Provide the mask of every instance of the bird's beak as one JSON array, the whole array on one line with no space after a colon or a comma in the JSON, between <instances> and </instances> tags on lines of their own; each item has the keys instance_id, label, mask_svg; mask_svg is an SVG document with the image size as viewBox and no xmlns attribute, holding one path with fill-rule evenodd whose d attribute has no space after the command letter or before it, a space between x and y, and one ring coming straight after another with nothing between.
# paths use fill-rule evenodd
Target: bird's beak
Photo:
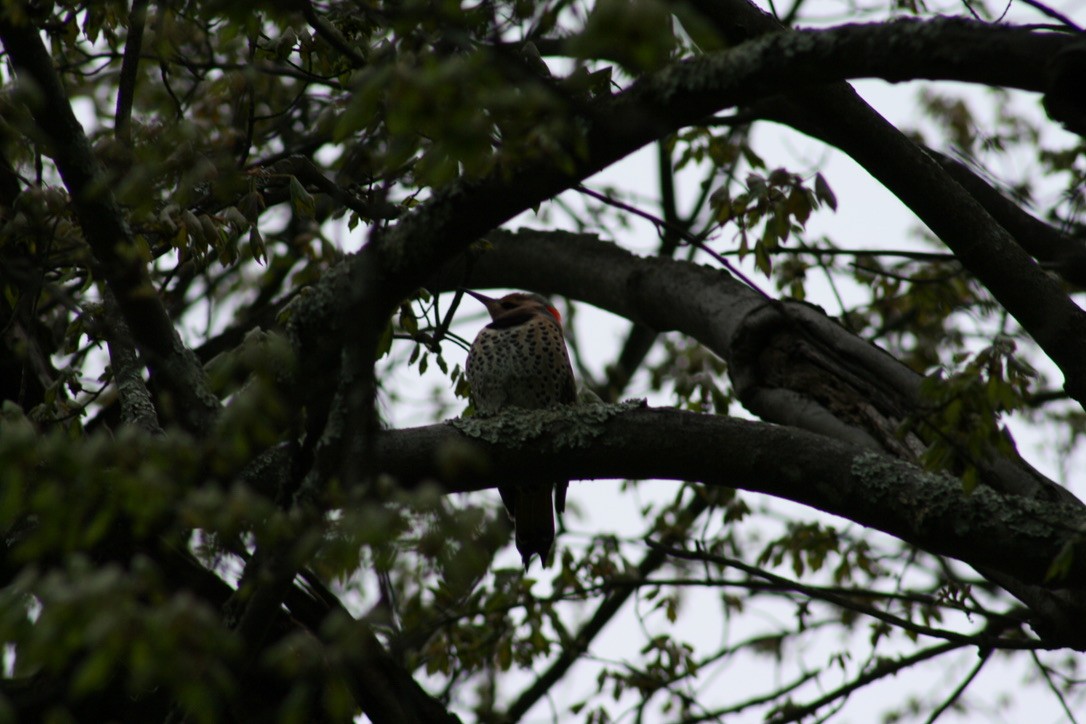
<instances>
[{"instance_id":1,"label":"bird's beak","mask_svg":"<svg viewBox=\"0 0 1086 724\"><path fill-rule=\"evenodd\" d=\"M488 309L498 300L468 289L462 289L463 292L473 297L485 305Z\"/></svg>"}]
</instances>

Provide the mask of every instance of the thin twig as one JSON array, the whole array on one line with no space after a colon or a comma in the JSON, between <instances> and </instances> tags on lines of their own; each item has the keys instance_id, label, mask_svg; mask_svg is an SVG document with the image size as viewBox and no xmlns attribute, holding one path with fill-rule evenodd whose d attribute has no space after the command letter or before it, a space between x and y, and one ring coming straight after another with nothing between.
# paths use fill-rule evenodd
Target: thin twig
<instances>
[{"instance_id":1,"label":"thin twig","mask_svg":"<svg viewBox=\"0 0 1086 724\"><path fill-rule=\"evenodd\" d=\"M820 256L882 257L886 256L901 257L921 261L957 261L956 255L942 252L929 252L906 250L896 250L862 249L858 250L812 247L800 244L795 246L781 247L768 251L775 254L794 254L805 253ZM724 257L738 255L739 251L723 252Z\"/></svg>"},{"instance_id":2,"label":"thin twig","mask_svg":"<svg viewBox=\"0 0 1086 724\"><path fill-rule=\"evenodd\" d=\"M367 61L356 49L352 47L339 31L316 12L311 2L307 0L301 3L301 8L303 16L316 33L320 37L336 50L349 59L355 68L362 68L367 65Z\"/></svg>"},{"instance_id":3,"label":"thin twig","mask_svg":"<svg viewBox=\"0 0 1086 724\"><path fill-rule=\"evenodd\" d=\"M985 649L980 652L979 660L969 674L960 684L936 710L932 712L931 716L926 720L926 724L932 724L957 701L965 690L972 682L989 659L991 654L991 649Z\"/></svg>"},{"instance_id":4,"label":"thin twig","mask_svg":"<svg viewBox=\"0 0 1086 724\"><path fill-rule=\"evenodd\" d=\"M784 724L801 720L834 701L847 697L853 692L868 684L910 668L922 662L963 647L962 644L948 641L916 653L910 656L890 661L883 661L870 670L816 700L800 706L790 707L778 716L769 720L771 724Z\"/></svg>"},{"instance_id":5,"label":"thin twig","mask_svg":"<svg viewBox=\"0 0 1086 724\"><path fill-rule=\"evenodd\" d=\"M773 301L773 298L756 284L747 276L736 268L720 254L710 248L700 239L689 232L649 213L601 193L588 188L582 184L578 184L572 188L602 202L641 217L651 222L659 228L667 229L678 235L692 247L701 250L713 258L733 275L766 300Z\"/></svg>"},{"instance_id":6,"label":"thin twig","mask_svg":"<svg viewBox=\"0 0 1086 724\"><path fill-rule=\"evenodd\" d=\"M1025 4L1036 9L1043 14L1058 21L1062 24L1075 31L1081 33L1083 32L1083 28L1073 22L1070 18L1056 10L1037 0L1020 0Z\"/></svg>"},{"instance_id":7,"label":"thin twig","mask_svg":"<svg viewBox=\"0 0 1086 724\"><path fill-rule=\"evenodd\" d=\"M820 671L812 671L803 674L796 680L769 693L755 696L730 706L681 720L683 724L699 724L706 721L719 718L725 715L738 713L753 707L774 702L783 696L797 689L819 675Z\"/></svg>"},{"instance_id":8,"label":"thin twig","mask_svg":"<svg viewBox=\"0 0 1086 724\"><path fill-rule=\"evenodd\" d=\"M553 685L562 678L587 649L591 642L622 607L631 595L633 588L627 588L614 591L604 598L588 621L579 629L568 645L564 647L550 667L529 687L521 693L505 712L505 720L518 721L540 699L547 695ZM680 524L674 527L678 535L695 521L708 506L703 496L696 496L679 515ZM661 551L650 550L638 566L634 575L642 578L658 568L668 559Z\"/></svg>"},{"instance_id":9,"label":"thin twig","mask_svg":"<svg viewBox=\"0 0 1086 724\"><path fill-rule=\"evenodd\" d=\"M932 278L919 278L911 277L880 269L875 269L853 262L849 264L854 270L875 276L880 276L906 283L918 285L923 284L941 284L962 276L965 274L964 270L960 270L955 272Z\"/></svg>"},{"instance_id":10,"label":"thin twig","mask_svg":"<svg viewBox=\"0 0 1086 724\"><path fill-rule=\"evenodd\" d=\"M779 585L788 587L813 599L821 600L849 610L869 616L914 633L939 638L962 645L973 645L983 648L1029 649L1046 648L1041 642L1033 640L993 638L986 635L970 635L923 625L854 601L844 596L791 580L731 558L670 547L646 538L647 545L670 556L685 560L706 561L737 569Z\"/></svg>"},{"instance_id":11,"label":"thin twig","mask_svg":"<svg viewBox=\"0 0 1086 724\"><path fill-rule=\"evenodd\" d=\"M130 143L130 130L131 114L138 75L138 67L146 18L148 0L134 0L129 14L128 31L118 83L116 106L114 121L114 132L117 138L126 144Z\"/></svg>"},{"instance_id":12,"label":"thin twig","mask_svg":"<svg viewBox=\"0 0 1086 724\"><path fill-rule=\"evenodd\" d=\"M1038 668L1045 680L1049 688L1056 697L1068 719L1071 724L1077 724L1077 720L1073 714L1063 694L1052 679L1046 666L1041 662L1039 657L1035 651L1030 653L1035 664Z\"/></svg>"}]
</instances>

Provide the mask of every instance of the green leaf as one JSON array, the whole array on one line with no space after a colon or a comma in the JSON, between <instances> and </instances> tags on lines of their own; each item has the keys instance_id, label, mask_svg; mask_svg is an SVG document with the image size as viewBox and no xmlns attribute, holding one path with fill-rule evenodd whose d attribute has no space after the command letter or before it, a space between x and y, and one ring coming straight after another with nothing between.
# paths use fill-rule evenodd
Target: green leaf
<instances>
[{"instance_id":1,"label":"green leaf","mask_svg":"<svg viewBox=\"0 0 1086 724\"><path fill-rule=\"evenodd\" d=\"M814 186L816 198L827 205L833 210L837 211L837 200L835 195L821 173L817 173L815 178L815 182Z\"/></svg>"},{"instance_id":2,"label":"green leaf","mask_svg":"<svg viewBox=\"0 0 1086 724\"><path fill-rule=\"evenodd\" d=\"M967 494L971 494L976 488L980 481L979 472L976 467L971 465L964 470L961 476L963 491Z\"/></svg>"},{"instance_id":3,"label":"green leaf","mask_svg":"<svg viewBox=\"0 0 1086 724\"><path fill-rule=\"evenodd\" d=\"M393 338L393 328L391 323L386 325L378 341L377 348L377 359L380 359L387 355L391 349Z\"/></svg>"},{"instance_id":4,"label":"green leaf","mask_svg":"<svg viewBox=\"0 0 1086 724\"><path fill-rule=\"evenodd\" d=\"M79 696L85 696L101 690L111 677L116 653L107 647L103 647L93 651L89 655L77 668L71 684L73 693Z\"/></svg>"},{"instance_id":5,"label":"green leaf","mask_svg":"<svg viewBox=\"0 0 1086 724\"><path fill-rule=\"evenodd\" d=\"M410 303L405 303L400 306L399 323L401 328L409 334L414 335L418 333L418 322Z\"/></svg>"},{"instance_id":6,"label":"green leaf","mask_svg":"<svg viewBox=\"0 0 1086 724\"><path fill-rule=\"evenodd\" d=\"M1068 540L1063 545L1060 550L1050 564L1046 572L1044 581L1047 583L1065 580L1071 571L1074 560L1075 548L1073 540Z\"/></svg>"},{"instance_id":7,"label":"green leaf","mask_svg":"<svg viewBox=\"0 0 1086 724\"><path fill-rule=\"evenodd\" d=\"M258 228L255 225L250 228L248 242L250 252L255 260L262 265L266 263L266 247L262 236Z\"/></svg>"},{"instance_id":8,"label":"green leaf","mask_svg":"<svg viewBox=\"0 0 1086 724\"><path fill-rule=\"evenodd\" d=\"M295 176L291 176L289 184L291 206L295 213L303 218L310 219L315 218L315 201L313 197Z\"/></svg>"}]
</instances>

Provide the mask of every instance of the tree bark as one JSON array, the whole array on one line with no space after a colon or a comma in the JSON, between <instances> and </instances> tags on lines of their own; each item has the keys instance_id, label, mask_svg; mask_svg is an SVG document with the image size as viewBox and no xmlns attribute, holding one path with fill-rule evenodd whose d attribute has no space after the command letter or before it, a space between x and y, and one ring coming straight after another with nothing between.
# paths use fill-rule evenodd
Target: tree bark
<instances>
[{"instance_id":1,"label":"tree bark","mask_svg":"<svg viewBox=\"0 0 1086 724\"><path fill-rule=\"evenodd\" d=\"M1079 505L1002 495L982 486L967 495L958 480L927 472L883 454L793 428L665 409L627 410L610 414L613 406L587 406L499 416L492 421L472 420L457 427L447 424L383 432L374 446L379 466L406 486L438 481L448 493L488 488L530 470L535 474L580 480L604 478L644 478L698 481L706 485L733 487L791 500L890 534L930 552L947 555L977 567L991 569L1024 583L1055 591L1082 592L1086 587L1086 509ZM1052 646L1086 650L1086 634L1077 623L1056 630L1050 620L1035 627Z\"/></svg>"}]
</instances>

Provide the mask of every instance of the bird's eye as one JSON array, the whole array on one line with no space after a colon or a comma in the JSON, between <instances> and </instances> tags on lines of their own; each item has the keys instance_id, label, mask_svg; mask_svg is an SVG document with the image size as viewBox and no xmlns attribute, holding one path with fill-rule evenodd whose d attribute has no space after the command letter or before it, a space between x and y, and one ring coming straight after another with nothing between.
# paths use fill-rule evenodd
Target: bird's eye
<instances>
[{"instance_id":1,"label":"bird's eye","mask_svg":"<svg viewBox=\"0 0 1086 724\"><path fill-rule=\"evenodd\" d=\"M515 307L515 303L514 303L510 301L502 301L501 305L503 309L511 309Z\"/></svg>"}]
</instances>

